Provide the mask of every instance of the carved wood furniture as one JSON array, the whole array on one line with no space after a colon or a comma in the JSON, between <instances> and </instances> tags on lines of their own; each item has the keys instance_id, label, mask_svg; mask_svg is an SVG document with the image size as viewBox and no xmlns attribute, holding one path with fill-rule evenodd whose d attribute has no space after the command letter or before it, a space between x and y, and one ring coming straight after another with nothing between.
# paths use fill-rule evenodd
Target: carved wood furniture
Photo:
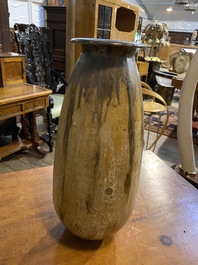
<instances>
[{"instance_id":1,"label":"carved wood furniture","mask_svg":"<svg viewBox=\"0 0 198 265\"><path fill-rule=\"evenodd\" d=\"M51 54L51 46L49 34L50 34L49 29L44 27L39 28L33 24L15 24L14 26L17 44L18 45L19 53L25 55L27 81L32 84L34 84L48 88L52 90L52 94L50 96L50 105L45 112L40 112L41 115L44 115L48 122L48 130L46 134L40 137L49 145L50 152L52 152L54 143L55 132L54 131L54 127L52 123L55 119L59 117L62 104L64 97L64 90L62 95L57 93L57 87L59 82L61 82L63 87L66 87L67 83L62 75L61 75L54 70L53 62Z\"/></svg>"},{"instance_id":2,"label":"carved wood furniture","mask_svg":"<svg viewBox=\"0 0 198 265\"><path fill-rule=\"evenodd\" d=\"M51 90L40 87L33 85L24 83L20 84L5 86L0 89L0 122L16 116L22 115L21 118L22 127L21 132L21 137L19 137L14 141L7 145L0 147L0 160L5 157L15 152L20 150L29 148L32 146L43 155L46 153L40 147L41 142L40 138L38 134L36 123L36 112L49 106L49 96L52 92ZM25 118L24 114L29 114Z\"/></svg>"},{"instance_id":3,"label":"carved wood furniture","mask_svg":"<svg viewBox=\"0 0 198 265\"><path fill-rule=\"evenodd\" d=\"M73 67L77 60L80 54L81 50L80 45L77 45L70 42L71 39L75 37L100 38L120 40L127 41L134 41L137 30L138 22L139 10L138 6L133 5L124 1L118 0L77 0L73 1L67 1L67 16L66 21L67 25L66 36L66 52L67 56L66 61L66 75L67 79L70 77Z\"/></svg>"},{"instance_id":4,"label":"carved wood furniture","mask_svg":"<svg viewBox=\"0 0 198 265\"><path fill-rule=\"evenodd\" d=\"M0 87L5 87L3 86L15 84L22 83L26 82L25 62L25 57L16 53L9 52L7 53L0 53Z\"/></svg>"},{"instance_id":5,"label":"carved wood furniture","mask_svg":"<svg viewBox=\"0 0 198 265\"><path fill-rule=\"evenodd\" d=\"M53 167L51 166L16 172L1 174L0 183L1 190L0 197L0 207L1 211L0 226L1 235L0 248L1 252L0 259L0 264L26 264L30 265L41 264L73 265L80 264L93 265L97 264L108 265L150 264L155 265L161 264L165 265L176 264L197 264L198 256L197 246L198 244L198 194L197 189L189 183L163 162L151 151L144 151L143 158L139 189L137 198L133 212L125 226L117 233L113 236L102 241L89 241L80 239L70 233L60 222L54 209L52 195L52 181Z\"/></svg>"}]
</instances>

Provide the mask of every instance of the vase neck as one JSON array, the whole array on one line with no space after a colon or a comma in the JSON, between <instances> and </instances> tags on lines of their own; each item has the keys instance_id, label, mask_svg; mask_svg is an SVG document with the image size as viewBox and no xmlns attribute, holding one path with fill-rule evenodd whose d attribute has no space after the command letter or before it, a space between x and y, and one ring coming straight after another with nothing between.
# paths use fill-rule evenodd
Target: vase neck
<instances>
[{"instance_id":1,"label":"vase neck","mask_svg":"<svg viewBox=\"0 0 198 265\"><path fill-rule=\"evenodd\" d=\"M134 56L136 49L136 47L117 46L101 45L83 44L81 44L82 49L82 53L88 54L94 56L115 57L130 57Z\"/></svg>"},{"instance_id":2,"label":"vase neck","mask_svg":"<svg viewBox=\"0 0 198 265\"><path fill-rule=\"evenodd\" d=\"M96 56L102 56L109 57L113 56L114 57L130 57L134 56L135 52L138 47L146 46L144 45L135 43L116 40L104 39L83 38L76 38L71 41L75 43L81 44L82 50L82 52L88 54Z\"/></svg>"}]
</instances>

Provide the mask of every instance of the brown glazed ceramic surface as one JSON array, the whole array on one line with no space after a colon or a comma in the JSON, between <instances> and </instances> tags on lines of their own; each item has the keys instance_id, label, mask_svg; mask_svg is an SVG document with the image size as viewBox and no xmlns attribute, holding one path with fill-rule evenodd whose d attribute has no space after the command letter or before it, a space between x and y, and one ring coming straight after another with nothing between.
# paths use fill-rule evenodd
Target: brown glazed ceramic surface
<instances>
[{"instance_id":1,"label":"brown glazed ceramic surface","mask_svg":"<svg viewBox=\"0 0 198 265\"><path fill-rule=\"evenodd\" d=\"M54 165L53 188L54 205L61 222L74 234L82 238L93 240L104 239L117 231L124 225L131 213L134 204L139 182L143 142L143 113L141 88L139 76L133 55L138 47L133 43L94 39L75 39L71 41L82 44L82 53L74 68L65 97L59 122L56 144Z\"/></svg>"}]
</instances>

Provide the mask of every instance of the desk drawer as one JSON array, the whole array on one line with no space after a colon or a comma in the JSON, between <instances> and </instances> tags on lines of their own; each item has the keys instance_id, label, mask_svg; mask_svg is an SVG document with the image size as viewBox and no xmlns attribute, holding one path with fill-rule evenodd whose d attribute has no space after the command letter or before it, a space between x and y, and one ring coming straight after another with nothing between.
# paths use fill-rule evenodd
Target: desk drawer
<instances>
[{"instance_id":1,"label":"desk drawer","mask_svg":"<svg viewBox=\"0 0 198 265\"><path fill-rule=\"evenodd\" d=\"M5 119L19 115L20 115L21 111L21 105L14 105L16 106L12 106L3 108L0 109L0 120Z\"/></svg>"},{"instance_id":2,"label":"desk drawer","mask_svg":"<svg viewBox=\"0 0 198 265\"><path fill-rule=\"evenodd\" d=\"M40 99L35 100L31 101L30 101L24 104L24 111L27 112L34 111L38 109L45 108L46 106L46 98L42 98Z\"/></svg>"}]
</instances>

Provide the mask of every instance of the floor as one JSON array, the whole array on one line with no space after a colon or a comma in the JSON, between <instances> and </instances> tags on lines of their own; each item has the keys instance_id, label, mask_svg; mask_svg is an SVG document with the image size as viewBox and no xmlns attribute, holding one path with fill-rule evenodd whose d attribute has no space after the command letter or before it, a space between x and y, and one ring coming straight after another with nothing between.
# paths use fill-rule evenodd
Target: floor
<instances>
[{"instance_id":1,"label":"floor","mask_svg":"<svg viewBox=\"0 0 198 265\"><path fill-rule=\"evenodd\" d=\"M48 154L43 158L32 149L28 149L30 150L21 151L3 159L0 163L0 173L4 173L8 172L17 171L33 168L48 166L53 164L54 152ZM171 166L178 164L180 160L178 150L177 140L166 136L162 136L157 143L154 153L159 157L167 164ZM46 124L44 124L42 119L39 116L38 125L38 131L42 131ZM197 166L198 164L198 147L197 145L194 146L195 152L195 156ZM174 99L172 104L176 107L178 106L178 99L177 94ZM150 139L154 138L156 134L155 133L151 133ZM48 146L45 144L43 144L43 148L48 151ZM147 135L147 131L145 131L145 140Z\"/></svg>"}]
</instances>

